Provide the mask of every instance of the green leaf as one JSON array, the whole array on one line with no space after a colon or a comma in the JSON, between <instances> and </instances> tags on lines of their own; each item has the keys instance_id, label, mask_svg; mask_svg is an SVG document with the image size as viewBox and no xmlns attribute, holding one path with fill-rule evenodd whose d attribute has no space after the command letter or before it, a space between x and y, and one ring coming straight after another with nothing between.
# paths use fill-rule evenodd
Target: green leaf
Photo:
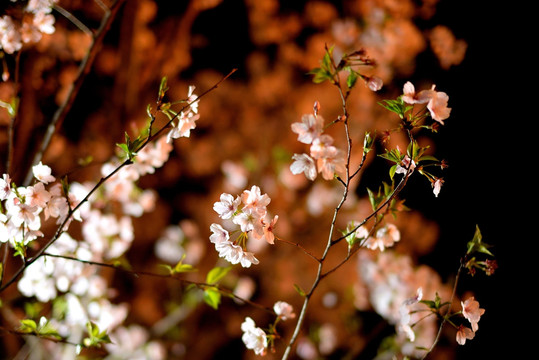
<instances>
[{"instance_id":1,"label":"green leaf","mask_svg":"<svg viewBox=\"0 0 539 360\"><path fill-rule=\"evenodd\" d=\"M401 97L400 97L395 100L383 100L377 103L386 109L397 114L401 119L404 119L406 112L410 109L405 104Z\"/></svg>"},{"instance_id":2,"label":"green leaf","mask_svg":"<svg viewBox=\"0 0 539 360\"><path fill-rule=\"evenodd\" d=\"M179 263L174 267L174 272L177 273L194 272L198 271L195 267L189 264L185 264Z\"/></svg>"},{"instance_id":3,"label":"green leaf","mask_svg":"<svg viewBox=\"0 0 539 360\"><path fill-rule=\"evenodd\" d=\"M363 152L365 153L369 153L372 149L374 142L374 137L371 136L369 132L366 132L365 134L363 146Z\"/></svg>"},{"instance_id":4,"label":"green leaf","mask_svg":"<svg viewBox=\"0 0 539 360\"><path fill-rule=\"evenodd\" d=\"M35 321L31 319L24 319L20 320L20 322L21 324L19 328L20 331L26 333L35 333L37 330L37 325Z\"/></svg>"},{"instance_id":5,"label":"green leaf","mask_svg":"<svg viewBox=\"0 0 539 360\"><path fill-rule=\"evenodd\" d=\"M348 75L346 80L348 88L351 89L353 88L357 81L359 77L357 72L351 69L349 69L349 75Z\"/></svg>"},{"instance_id":6,"label":"green leaf","mask_svg":"<svg viewBox=\"0 0 539 360\"><path fill-rule=\"evenodd\" d=\"M217 288L213 287L212 287L205 290L203 300L204 298L204 302L214 309L217 310L219 306L221 299L221 295Z\"/></svg>"},{"instance_id":7,"label":"green leaf","mask_svg":"<svg viewBox=\"0 0 539 360\"><path fill-rule=\"evenodd\" d=\"M89 320L86 324L87 331L89 336L83 339L83 346L90 347L99 346L104 343L111 343L111 341L105 330L100 332L98 325L90 321Z\"/></svg>"},{"instance_id":8,"label":"green leaf","mask_svg":"<svg viewBox=\"0 0 539 360\"><path fill-rule=\"evenodd\" d=\"M469 255L476 252L482 253L491 256L495 256L487 249L492 246L482 242L482 235L478 226L479 225L476 225L476 229L473 238L469 243L468 241L467 249L468 247L467 254L468 255Z\"/></svg>"},{"instance_id":9,"label":"green leaf","mask_svg":"<svg viewBox=\"0 0 539 360\"><path fill-rule=\"evenodd\" d=\"M161 79L158 95L158 100L160 101L164 96L166 92L169 88L167 84L167 78L166 76Z\"/></svg>"},{"instance_id":10,"label":"green leaf","mask_svg":"<svg viewBox=\"0 0 539 360\"><path fill-rule=\"evenodd\" d=\"M298 285L296 284L294 284L294 287L296 291L300 296L305 297L306 295L305 291Z\"/></svg>"},{"instance_id":11,"label":"green leaf","mask_svg":"<svg viewBox=\"0 0 539 360\"><path fill-rule=\"evenodd\" d=\"M224 276L226 276L228 272L233 268L231 267L215 267L208 272L206 279L206 283L210 284L214 284L221 280Z\"/></svg>"}]
</instances>

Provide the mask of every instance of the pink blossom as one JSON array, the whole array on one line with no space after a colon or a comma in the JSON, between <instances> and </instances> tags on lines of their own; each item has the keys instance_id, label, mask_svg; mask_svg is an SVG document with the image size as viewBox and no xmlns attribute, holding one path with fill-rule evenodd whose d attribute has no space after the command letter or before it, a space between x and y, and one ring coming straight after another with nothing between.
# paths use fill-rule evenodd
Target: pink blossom
<instances>
[{"instance_id":1,"label":"pink blossom","mask_svg":"<svg viewBox=\"0 0 539 360\"><path fill-rule=\"evenodd\" d=\"M36 214L38 210L38 206L31 206L27 204L19 202L16 202L14 207L10 208L11 221L14 225L19 226L25 223L29 223L27 224L33 223L36 219ZM13 199L16 200L18 199Z\"/></svg>"},{"instance_id":2,"label":"pink blossom","mask_svg":"<svg viewBox=\"0 0 539 360\"><path fill-rule=\"evenodd\" d=\"M370 237L365 241L364 245L372 250L376 250L378 247L382 252L386 248L394 245L394 243L400 241L400 232L394 224L387 224L387 225L378 229L374 237Z\"/></svg>"},{"instance_id":3,"label":"pink blossom","mask_svg":"<svg viewBox=\"0 0 539 360\"><path fill-rule=\"evenodd\" d=\"M46 207L47 203L51 199L51 195L44 187L43 183L39 182L33 186L26 189L26 200L30 206L37 206L38 208L42 208Z\"/></svg>"},{"instance_id":4,"label":"pink blossom","mask_svg":"<svg viewBox=\"0 0 539 360\"><path fill-rule=\"evenodd\" d=\"M34 15L33 23L34 27L35 25L41 33L49 34L53 34L55 30L54 23L55 23L55 19L53 15L44 13L45 12L39 12Z\"/></svg>"},{"instance_id":5,"label":"pink blossom","mask_svg":"<svg viewBox=\"0 0 539 360\"><path fill-rule=\"evenodd\" d=\"M469 328L466 327L462 325L460 325L457 331L456 336L456 340L459 345L464 345L467 339L472 339L475 337L475 333Z\"/></svg>"},{"instance_id":6,"label":"pink blossom","mask_svg":"<svg viewBox=\"0 0 539 360\"><path fill-rule=\"evenodd\" d=\"M403 90L403 98L402 96L403 101L409 104L423 103L427 103L430 99L432 95L432 90L423 90L416 94L414 85L409 81L404 84Z\"/></svg>"},{"instance_id":7,"label":"pink blossom","mask_svg":"<svg viewBox=\"0 0 539 360\"><path fill-rule=\"evenodd\" d=\"M0 49L3 49L6 53L11 54L21 49L22 47L21 35L10 16L6 15L0 18Z\"/></svg>"},{"instance_id":8,"label":"pink blossom","mask_svg":"<svg viewBox=\"0 0 539 360\"><path fill-rule=\"evenodd\" d=\"M274 311L281 320L293 319L296 315L293 311L293 306L283 301L278 301L274 304L273 309Z\"/></svg>"},{"instance_id":9,"label":"pink blossom","mask_svg":"<svg viewBox=\"0 0 539 360\"><path fill-rule=\"evenodd\" d=\"M233 264L238 264L243 256L243 251L242 247L233 243L229 241L223 241L215 243L215 247L220 257L222 257L229 262Z\"/></svg>"},{"instance_id":10,"label":"pink blossom","mask_svg":"<svg viewBox=\"0 0 539 360\"><path fill-rule=\"evenodd\" d=\"M32 170L35 178L45 184L47 184L55 181L55 177L51 175L51 169L49 166L43 165L41 161L39 164L32 167Z\"/></svg>"},{"instance_id":11,"label":"pink blossom","mask_svg":"<svg viewBox=\"0 0 539 360\"><path fill-rule=\"evenodd\" d=\"M397 165L397 167L395 173L400 174L405 174L409 171L407 170L410 169L410 174L413 172L416 166L415 162L413 160L409 159L411 158L407 155L406 154L402 161L402 164Z\"/></svg>"},{"instance_id":12,"label":"pink blossom","mask_svg":"<svg viewBox=\"0 0 539 360\"><path fill-rule=\"evenodd\" d=\"M210 237L210 242L216 244L229 241L229 235L228 231L224 229L221 225L217 224L213 223L215 224L210 225L210 229L213 233Z\"/></svg>"},{"instance_id":13,"label":"pink blossom","mask_svg":"<svg viewBox=\"0 0 539 360\"><path fill-rule=\"evenodd\" d=\"M0 200L5 200L10 196L11 192L11 180L9 175L7 174L3 174L3 176L0 180Z\"/></svg>"},{"instance_id":14,"label":"pink blossom","mask_svg":"<svg viewBox=\"0 0 539 360\"><path fill-rule=\"evenodd\" d=\"M369 79L368 77L367 84L368 88L373 91L377 91L381 89L383 85L383 80L377 77L370 77Z\"/></svg>"},{"instance_id":15,"label":"pink blossom","mask_svg":"<svg viewBox=\"0 0 539 360\"><path fill-rule=\"evenodd\" d=\"M255 185L251 187L251 190L244 190L241 196L241 200L245 206L244 209L253 209L257 213L261 215L265 215L266 211L266 207L270 202L271 200L267 194L261 195L261 189Z\"/></svg>"},{"instance_id":16,"label":"pink blossom","mask_svg":"<svg viewBox=\"0 0 539 360\"><path fill-rule=\"evenodd\" d=\"M250 317L246 317L244 322L241 325L241 330L243 331L242 340L246 347L254 351L256 355L265 355L267 351L268 344L267 337L265 333L261 328L257 327L254 321Z\"/></svg>"},{"instance_id":17,"label":"pink blossom","mask_svg":"<svg viewBox=\"0 0 539 360\"><path fill-rule=\"evenodd\" d=\"M463 316L471 323L472 329L474 332L478 330L478 323L481 317L484 313L486 309L479 308L479 303L472 297L468 298L468 299L461 303Z\"/></svg>"},{"instance_id":18,"label":"pink blossom","mask_svg":"<svg viewBox=\"0 0 539 360\"><path fill-rule=\"evenodd\" d=\"M264 231L264 236L266 240L269 244L274 244L275 235L274 235L273 231L275 227L275 225L278 219L278 215L275 215L273 219L271 220L269 224L264 224L263 233Z\"/></svg>"},{"instance_id":19,"label":"pink blossom","mask_svg":"<svg viewBox=\"0 0 539 360\"><path fill-rule=\"evenodd\" d=\"M306 114L302 116L301 122L292 123L291 127L292 131L298 134L298 141L306 144L310 144L322 133L324 120L321 116L315 116L311 114Z\"/></svg>"},{"instance_id":20,"label":"pink blossom","mask_svg":"<svg viewBox=\"0 0 539 360\"><path fill-rule=\"evenodd\" d=\"M318 172L322 174L322 176L325 180L329 180L333 179L335 174L342 176L346 173L346 161L344 157L344 153L339 150L335 148L335 152L329 156L318 158L317 161Z\"/></svg>"},{"instance_id":21,"label":"pink blossom","mask_svg":"<svg viewBox=\"0 0 539 360\"><path fill-rule=\"evenodd\" d=\"M235 200L231 194L223 193L220 197L220 201L214 203L213 207L214 211L218 214L220 218L225 219L229 219L233 217L239 206L241 202L241 199L238 195Z\"/></svg>"},{"instance_id":22,"label":"pink blossom","mask_svg":"<svg viewBox=\"0 0 539 360\"><path fill-rule=\"evenodd\" d=\"M433 192L436 197L438 197L439 193L444 182L444 180L440 178L437 178L436 180L431 183L433 188Z\"/></svg>"},{"instance_id":23,"label":"pink blossom","mask_svg":"<svg viewBox=\"0 0 539 360\"><path fill-rule=\"evenodd\" d=\"M252 265L250 264L255 264L255 265L259 264L259 260L255 257L253 253L247 251L243 251L240 261L241 266L245 268L248 268Z\"/></svg>"},{"instance_id":24,"label":"pink blossom","mask_svg":"<svg viewBox=\"0 0 539 360\"><path fill-rule=\"evenodd\" d=\"M195 122L200 118L200 114L194 114L190 112L186 115L182 112L179 117L178 125L175 125L173 121L171 124L173 127L169 132L167 136L167 141L168 143L172 142L172 139L176 139L182 137L190 137L190 130L193 130L196 126Z\"/></svg>"},{"instance_id":25,"label":"pink blossom","mask_svg":"<svg viewBox=\"0 0 539 360\"><path fill-rule=\"evenodd\" d=\"M261 217L259 213L253 208L244 208L241 212L236 215L232 221L236 224L240 226L242 232L246 232L253 231L258 234L263 234L263 225L261 221Z\"/></svg>"},{"instance_id":26,"label":"pink blossom","mask_svg":"<svg viewBox=\"0 0 539 360\"><path fill-rule=\"evenodd\" d=\"M315 159L327 157L334 157L337 152L337 147L332 146L334 139L329 135L323 134L313 140L312 144L310 148L310 152L311 156Z\"/></svg>"},{"instance_id":27,"label":"pink blossom","mask_svg":"<svg viewBox=\"0 0 539 360\"><path fill-rule=\"evenodd\" d=\"M447 119L450 116L451 108L447 108L449 96L444 92L439 92L433 91L433 93L427 105L429 111L432 118L438 122L443 125L444 124L443 120ZM434 90L434 85L432 89Z\"/></svg>"},{"instance_id":28,"label":"pink blossom","mask_svg":"<svg viewBox=\"0 0 539 360\"><path fill-rule=\"evenodd\" d=\"M290 169L293 174L299 174L303 172L305 174L306 178L312 181L317 177L317 171L316 166L314 161L309 155L305 154L296 154L291 158L295 161L290 165Z\"/></svg>"},{"instance_id":29,"label":"pink blossom","mask_svg":"<svg viewBox=\"0 0 539 360\"><path fill-rule=\"evenodd\" d=\"M423 103L427 103L427 107L432 118L443 125L443 121L449 117L451 109L447 107L449 96L444 92L439 92L435 90L435 86L434 84L430 90L423 90L416 94L415 89L412 83L408 82L403 86L403 101L409 104Z\"/></svg>"}]
</instances>

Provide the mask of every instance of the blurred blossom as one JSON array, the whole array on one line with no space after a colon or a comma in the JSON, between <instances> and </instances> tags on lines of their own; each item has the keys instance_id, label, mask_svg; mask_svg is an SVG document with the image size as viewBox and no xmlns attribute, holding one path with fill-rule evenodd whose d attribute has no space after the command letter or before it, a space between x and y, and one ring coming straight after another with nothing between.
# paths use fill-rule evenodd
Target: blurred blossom
<instances>
[{"instance_id":1,"label":"blurred blossom","mask_svg":"<svg viewBox=\"0 0 539 360\"><path fill-rule=\"evenodd\" d=\"M409 299L419 297L418 289L421 288L422 299L434 299L437 293L442 299L450 297L451 291L446 285L442 284L438 274L431 269L425 266L414 268L410 257L406 255L401 255L389 250L382 252L375 252L364 250L359 253L358 262L358 272L362 283L368 293L368 299L374 310L396 328L397 336L401 351L404 355L420 357L424 350L420 347L428 348L433 342L436 335L437 326L436 317L424 317L424 313L415 311L423 308L420 304ZM409 326L418 322L414 327L413 336L410 331ZM410 339L414 340L413 344Z\"/></svg>"},{"instance_id":2,"label":"blurred blossom","mask_svg":"<svg viewBox=\"0 0 539 360\"><path fill-rule=\"evenodd\" d=\"M311 144L314 139L318 138L321 134L323 130L324 120L321 116L315 116L311 114L306 114L302 116L301 122L296 122L291 125L292 131L298 134L298 141L307 144Z\"/></svg>"},{"instance_id":3,"label":"blurred blossom","mask_svg":"<svg viewBox=\"0 0 539 360\"><path fill-rule=\"evenodd\" d=\"M283 301L278 301L274 304L273 308L278 317L283 320L291 319L295 318L296 315L293 310L293 307L289 304Z\"/></svg>"},{"instance_id":4,"label":"blurred blossom","mask_svg":"<svg viewBox=\"0 0 539 360\"><path fill-rule=\"evenodd\" d=\"M250 277L246 276L241 276L238 280L233 292L236 296L242 299L249 300L254 293L256 288L256 284L254 280ZM241 302L239 299L233 299L237 302Z\"/></svg>"},{"instance_id":5,"label":"blurred blossom","mask_svg":"<svg viewBox=\"0 0 539 360\"><path fill-rule=\"evenodd\" d=\"M317 359L318 353L315 344L307 338L304 337L299 339L297 345L296 350L296 354L302 359L308 360L312 360Z\"/></svg>"},{"instance_id":6,"label":"blurred blossom","mask_svg":"<svg viewBox=\"0 0 539 360\"><path fill-rule=\"evenodd\" d=\"M141 326L137 325L131 325L128 327L120 327L110 334L110 336L112 343L104 345L109 354L105 359L110 360L119 360L123 359L128 360L148 360L146 359L159 360L166 359L166 350L161 343L154 341L150 341L150 336L147 330Z\"/></svg>"},{"instance_id":7,"label":"blurred blossom","mask_svg":"<svg viewBox=\"0 0 539 360\"><path fill-rule=\"evenodd\" d=\"M183 245L185 238L184 234L181 228L177 226L172 225L167 227L163 230L162 234L155 244L155 253L158 258L171 264L175 264L182 259L182 256L186 253Z\"/></svg>"},{"instance_id":8,"label":"blurred blossom","mask_svg":"<svg viewBox=\"0 0 539 360\"><path fill-rule=\"evenodd\" d=\"M380 249L380 251L384 251L388 247L394 246L394 243L400 241L400 232L394 224L388 224L383 226L376 230L374 236L368 236L369 232L365 226L359 227L356 231L356 237L361 239L367 239L362 241L363 245L368 248L372 250Z\"/></svg>"},{"instance_id":9,"label":"blurred blossom","mask_svg":"<svg viewBox=\"0 0 539 360\"><path fill-rule=\"evenodd\" d=\"M321 354L326 355L331 354L335 349L337 345L337 331L334 325L326 323L320 327L318 336L320 340L318 346Z\"/></svg>"},{"instance_id":10,"label":"blurred blossom","mask_svg":"<svg viewBox=\"0 0 539 360\"><path fill-rule=\"evenodd\" d=\"M225 188L229 191L234 192L244 188L247 184L248 178L248 173L246 168L241 163L235 162L229 160L225 160L221 166L221 170L224 175Z\"/></svg>"},{"instance_id":11,"label":"blurred blossom","mask_svg":"<svg viewBox=\"0 0 539 360\"><path fill-rule=\"evenodd\" d=\"M305 154L293 154L295 155L291 158L295 161L290 165L291 172L296 175L299 174L304 173L307 179L312 181L316 178L317 174L316 166L314 161L309 155Z\"/></svg>"}]
</instances>

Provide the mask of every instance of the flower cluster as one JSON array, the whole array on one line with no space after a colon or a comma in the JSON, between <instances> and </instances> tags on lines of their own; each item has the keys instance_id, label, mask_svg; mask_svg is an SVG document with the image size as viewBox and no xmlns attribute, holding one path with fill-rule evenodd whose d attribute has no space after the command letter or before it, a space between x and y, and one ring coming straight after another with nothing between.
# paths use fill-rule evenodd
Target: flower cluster
<instances>
[{"instance_id":1,"label":"flower cluster","mask_svg":"<svg viewBox=\"0 0 539 360\"><path fill-rule=\"evenodd\" d=\"M120 259L131 246L135 236L133 219L155 208L156 195L153 190L146 190L139 187L138 180L144 175L153 173L167 161L174 146L163 136L148 144L142 149L137 151L131 165L123 167L117 157L101 166L101 174L106 181L100 186L101 182L71 183L57 183L50 168L40 163L32 168L36 182L33 186L18 187L11 183L9 175L5 174L0 181L0 198L2 202L0 228L0 238L2 242L8 241L18 249L24 249L27 244L38 236L44 236L41 232L41 219L56 218L57 225L65 223L63 231L67 231L71 219L81 220L80 239L73 239L69 233L64 232L52 242L45 253L24 269L23 275L17 285L20 292L27 297L34 297L40 302L63 302L62 313L52 324L61 336L74 343L80 343L88 322L94 323L100 329L120 338L129 330L120 326L128 315L128 306L122 303L116 304L110 300L114 293L103 277L99 275L98 268L85 266L84 261L101 262ZM164 350L156 343L147 343L147 333L141 343L132 343L131 353L146 352L162 354ZM111 343L106 349L115 356L125 350ZM164 356L151 355L152 358L164 358Z\"/></svg>"},{"instance_id":2,"label":"flower cluster","mask_svg":"<svg viewBox=\"0 0 539 360\"><path fill-rule=\"evenodd\" d=\"M8 15L5 15L0 18L0 49L9 54L13 53L20 50L24 44L29 44L38 42L41 38L43 34L52 34L55 30L54 26L55 20L54 16L51 14L53 5L59 0L29 0L27 4L22 10L22 19L15 19Z\"/></svg>"},{"instance_id":3,"label":"flower cluster","mask_svg":"<svg viewBox=\"0 0 539 360\"><path fill-rule=\"evenodd\" d=\"M462 311L462 315L469 321L471 325L471 329L461 324L457 329L456 340L460 345L464 345L467 339L472 339L475 337L475 333L478 329L478 324L480 317L484 314L485 310L479 307L479 302L474 299L474 297L471 297L464 301L461 301Z\"/></svg>"},{"instance_id":4,"label":"flower cluster","mask_svg":"<svg viewBox=\"0 0 539 360\"><path fill-rule=\"evenodd\" d=\"M242 267L249 267L253 264L260 263L253 253L246 250L246 241L250 236L258 240L263 238L270 244L274 244L275 236L273 231L278 218L277 214L270 220L266 208L271 200L267 194L261 194L261 189L257 186L252 186L250 190L244 190L241 195L235 196L224 192L220 197L220 201L214 203L213 208L221 219L230 221L235 228L232 232L240 232L234 241L230 240L231 233L220 224L213 223L210 227L212 234L209 239L213 244L221 257L233 264L241 263Z\"/></svg>"},{"instance_id":5,"label":"flower cluster","mask_svg":"<svg viewBox=\"0 0 539 360\"><path fill-rule=\"evenodd\" d=\"M291 125L292 131L298 134L298 141L305 144L310 144L310 155L305 153L299 154L294 154L292 158L295 161L291 164L290 169L293 174L297 174L304 173L309 180L314 180L319 172L325 180L330 180L334 178L335 174L341 175L346 172L346 162L344 154L341 150L333 146L333 138L328 134L323 134L324 121L323 117L319 115L315 104L315 114L304 114L300 122L296 122Z\"/></svg>"},{"instance_id":6,"label":"flower cluster","mask_svg":"<svg viewBox=\"0 0 539 360\"><path fill-rule=\"evenodd\" d=\"M356 293L356 306L360 309L367 309L372 307L379 315L395 326L396 332L395 343L399 345L401 354L411 357L421 357L424 353L424 349L429 348L435 339L437 328L436 317L430 316L425 318L424 307L419 301L423 298L434 298L438 293L441 298L449 298L451 293L450 289L442 283L438 274L432 268L425 266L414 267L410 257L406 255L400 255L393 251L389 250L383 252L361 251L358 258L358 267L359 281Z\"/></svg>"},{"instance_id":7,"label":"flower cluster","mask_svg":"<svg viewBox=\"0 0 539 360\"><path fill-rule=\"evenodd\" d=\"M24 187L15 185L8 174L4 174L0 180L0 200L2 204L0 215L0 242L9 242L15 248L21 250L32 241L44 235L41 231L41 213L45 219L56 218L57 224L61 224L66 220L65 229L72 219L81 220L79 210L71 214L73 208L77 205L81 198L73 193L64 194L61 184L55 182L56 178L52 176L50 167L40 163L33 167L34 178L37 180L34 185ZM48 183L53 183L47 188Z\"/></svg>"}]
</instances>

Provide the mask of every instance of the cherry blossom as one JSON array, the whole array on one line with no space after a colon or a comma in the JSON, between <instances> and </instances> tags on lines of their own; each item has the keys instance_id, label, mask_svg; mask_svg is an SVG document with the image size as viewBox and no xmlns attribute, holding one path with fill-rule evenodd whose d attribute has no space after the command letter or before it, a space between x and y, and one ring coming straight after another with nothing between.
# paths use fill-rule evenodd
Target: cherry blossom
<instances>
[{"instance_id":1,"label":"cherry blossom","mask_svg":"<svg viewBox=\"0 0 539 360\"><path fill-rule=\"evenodd\" d=\"M472 331L476 332L478 329L478 323L481 317L484 313L486 309L479 308L479 302L474 299L474 297L471 297L461 303L463 316L469 321L472 327Z\"/></svg>"},{"instance_id":2,"label":"cherry blossom","mask_svg":"<svg viewBox=\"0 0 539 360\"><path fill-rule=\"evenodd\" d=\"M329 151L327 156L318 158L317 161L318 172L322 174L322 177L326 180L330 180L334 178L335 174L342 176L346 173L346 161L344 157L344 153L338 149L331 147L333 151Z\"/></svg>"},{"instance_id":3,"label":"cherry blossom","mask_svg":"<svg viewBox=\"0 0 539 360\"><path fill-rule=\"evenodd\" d=\"M279 217L278 215L275 215L273 219L267 224L264 221L263 226L263 235L266 240L269 244L274 244L275 236L273 232L276 223Z\"/></svg>"},{"instance_id":4,"label":"cherry blossom","mask_svg":"<svg viewBox=\"0 0 539 360\"><path fill-rule=\"evenodd\" d=\"M6 200L10 195L11 193L11 179L9 175L7 174L3 174L2 178L0 180L0 201Z\"/></svg>"},{"instance_id":5,"label":"cherry blossom","mask_svg":"<svg viewBox=\"0 0 539 360\"><path fill-rule=\"evenodd\" d=\"M435 90L435 84L428 90L423 90L418 93L415 92L415 86L410 82L406 82L403 88L403 101L409 104L420 104L427 103L427 107L433 119L443 125L443 121L449 117L451 109L447 107L449 96L444 92L439 92Z\"/></svg>"},{"instance_id":6,"label":"cherry blossom","mask_svg":"<svg viewBox=\"0 0 539 360\"><path fill-rule=\"evenodd\" d=\"M402 164L398 165L397 166L395 173L400 174L405 174L408 172L408 168L410 170L410 174L413 172L416 166L415 161L411 160L409 156L405 155L402 161Z\"/></svg>"},{"instance_id":7,"label":"cherry blossom","mask_svg":"<svg viewBox=\"0 0 539 360\"><path fill-rule=\"evenodd\" d=\"M55 181L55 177L51 175L51 169L48 165L43 165L41 161L39 164L32 167L32 170L35 178L45 184L47 184Z\"/></svg>"},{"instance_id":8,"label":"cherry blossom","mask_svg":"<svg viewBox=\"0 0 539 360\"><path fill-rule=\"evenodd\" d=\"M246 347L254 351L256 355L265 355L267 351L268 343L267 337L265 332L261 328L257 327L253 319L247 316L244 321L241 325L241 330L243 331L242 340Z\"/></svg>"},{"instance_id":9,"label":"cherry blossom","mask_svg":"<svg viewBox=\"0 0 539 360\"><path fill-rule=\"evenodd\" d=\"M438 178L431 182L433 188L433 192L436 197L438 197L439 194L442 186L444 182L444 180L440 178Z\"/></svg>"},{"instance_id":10,"label":"cherry blossom","mask_svg":"<svg viewBox=\"0 0 539 360\"><path fill-rule=\"evenodd\" d=\"M261 190L257 185L253 185L250 190L244 190L241 195L241 199L244 205L243 211L245 212L246 209L252 209L256 213L262 216L266 214L266 207L270 202L271 200L267 194L261 195Z\"/></svg>"},{"instance_id":11,"label":"cherry blossom","mask_svg":"<svg viewBox=\"0 0 539 360\"><path fill-rule=\"evenodd\" d=\"M292 131L298 134L298 141L307 144L311 144L314 139L318 138L321 134L323 130L324 119L320 116L315 116L311 114L306 114L302 116L301 122L296 122L291 125Z\"/></svg>"},{"instance_id":12,"label":"cherry blossom","mask_svg":"<svg viewBox=\"0 0 539 360\"><path fill-rule=\"evenodd\" d=\"M368 237L366 241L364 242L364 246L372 250L381 249L379 250L384 252L385 248L393 246L396 241L397 243L400 239L400 233L397 228L394 224L387 224L377 230L374 236Z\"/></svg>"},{"instance_id":13,"label":"cherry blossom","mask_svg":"<svg viewBox=\"0 0 539 360\"><path fill-rule=\"evenodd\" d=\"M294 154L292 158L295 161L290 165L290 169L293 174L297 174L304 173L307 179L313 181L317 175L317 171L315 163L313 159L309 155L305 154Z\"/></svg>"},{"instance_id":14,"label":"cherry blossom","mask_svg":"<svg viewBox=\"0 0 539 360\"><path fill-rule=\"evenodd\" d=\"M475 336L475 332L473 331L469 328L462 325L460 325L457 330L456 336L456 340L459 345L464 345L467 339L472 340Z\"/></svg>"},{"instance_id":15,"label":"cherry blossom","mask_svg":"<svg viewBox=\"0 0 539 360\"><path fill-rule=\"evenodd\" d=\"M284 320L291 319L295 318L296 314L294 313L292 305L289 304L283 301L278 301L274 304L273 309L274 311L281 320Z\"/></svg>"},{"instance_id":16,"label":"cherry blossom","mask_svg":"<svg viewBox=\"0 0 539 360\"><path fill-rule=\"evenodd\" d=\"M373 91L377 91L381 89L383 85L383 80L377 77L369 77L367 80L367 85L369 89Z\"/></svg>"},{"instance_id":17,"label":"cherry blossom","mask_svg":"<svg viewBox=\"0 0 539 360\"><path fill-rule=\"evenodd\" d=\"M419 103L417 104L427 103L430 99L432 95L432 90L424 90L417 93L415 91L415 86L409 81L404 84L403 89L403 95L402 97L403 101L409 104L414 104Z\"/></svg>"},{"instance_id":18,"label":"cherry blossom","mask_svg":"<svg viewBox=\"0 0 539 360\"><path fill-rule=\"evenodd\" d=\"M229 234L228 231L223 228L220 224L215 224L215 223L210 226L210 230L214 233L210 236L210 242L216 244L224 242L228 242L229 238Z\"/></svg>"},{"instance_id":19,"label":"cherry blossom","mask_svg":"<svg viewBox=\"0 0 539 360\"><path fill-rule=\"evenodd\" d=\"M218 213L219 217L223 219L229 219L233 217L239 206L241 202L241 199L238 195L235 199L231 194L223 193L220 197L220 202L215 202L213 207L214 211Z\"/></svg>"},{"instance_id":20,"label":"cherry blossom","mask_svg":"<svg viewBox=\"0 0 539 360\"><path fill-rule=\"evenodd\" d=\"M446 119L450 116L451 108L447 108L449 96L444 92L438 92L434 91L434 85L433 87L433 93L427 105L429 111L432 118L438 122L443 125L445 121L442 121Z\"/></svg>"},{"instance_id":21,"label":"cherry blossom","mask_svg":"<svg viewBox=\"0 0 539 360\"><path fill-rule=\"evenodd\" d=\"M30 206L36 206L41 211L41 208L45 208L48 202L51 198L51 195L44 187L43 183L40 182L26 189L26 200Z\"/></svg>"}]
</instances>

